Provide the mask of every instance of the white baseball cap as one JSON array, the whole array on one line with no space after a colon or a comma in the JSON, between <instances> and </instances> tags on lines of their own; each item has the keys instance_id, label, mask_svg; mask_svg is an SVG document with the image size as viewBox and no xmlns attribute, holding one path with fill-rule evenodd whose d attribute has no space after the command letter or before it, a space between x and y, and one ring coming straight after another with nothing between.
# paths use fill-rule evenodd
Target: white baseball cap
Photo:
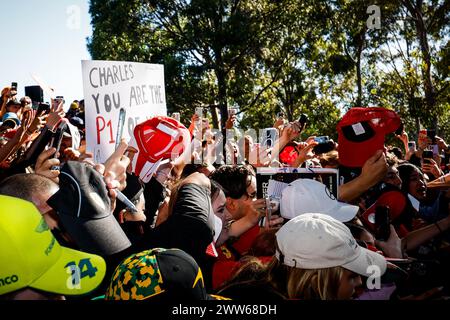
<instances>
[{"instance_id":1,"label":"white baseball cap","mask_svg":"<svg viewBox=\"0 0 450 320\"><path fill-rule=\"evenodd\" d=\"M287 219L291 219L299 215L307 213L321 213L326 214L342 222L347 222L354 218L360 208L357 206L351 205L337 201L334 196L325 185L315 180L309 179L297 179L289 184L283 191L281 199L280 210L281 216Z\"/></svg>"},{"instance_id":2,"label":"white baseball cap","mask_svg":"<svg viewBox=\"0 0 450 320\"><path fill-rule=\"evenodd\" d=\"M302 269L320 269L341 266L360 275L368 277L374 275L374 269L368 267L375 266L379 268L379 276L383 275L386 270L386 260L382 255L359 246L348 228L341 222L325 214L313 213L307 213L296 217L287 222L276 234L277 243L278 247L276 252L276 256L279 261L285 265Z\"/></svg>"}]
</instances>

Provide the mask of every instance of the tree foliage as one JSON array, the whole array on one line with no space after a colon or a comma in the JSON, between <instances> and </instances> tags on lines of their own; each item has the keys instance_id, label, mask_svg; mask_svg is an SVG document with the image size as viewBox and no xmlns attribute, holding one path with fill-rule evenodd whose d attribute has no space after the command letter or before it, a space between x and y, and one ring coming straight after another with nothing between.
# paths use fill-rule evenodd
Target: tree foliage
<instances>
[{"instance_id":1,"label":"tree foliage","mask_svg":"<svg viewBox=\"0 0 450 320\"><path fill-rule=\"evenodd\" d=\"M283 111L290 120L297 119L302 112L308 114L311 121L305 134L327 134L336 138L335 126L343 111L354 106L383 106L396 110L404 120L408 131L413 134L421 127L439 126L441 134L450 139L449 70L449 16L450 0L415 0L377 1L381 11L381 29L370 29L366 23L369 16L367 9L374 1L362 0L261 0L257 1L243 0L90 0L93 34L88 40L88 47L93 59L162 63L165 67L166 93L169 112L180 111L186 121L197 106L208 107L216 127L225 121L228 107L237 108L240 125L244 128L258 129L272 126L276 112Z\"/></svg>"}]
</instances>

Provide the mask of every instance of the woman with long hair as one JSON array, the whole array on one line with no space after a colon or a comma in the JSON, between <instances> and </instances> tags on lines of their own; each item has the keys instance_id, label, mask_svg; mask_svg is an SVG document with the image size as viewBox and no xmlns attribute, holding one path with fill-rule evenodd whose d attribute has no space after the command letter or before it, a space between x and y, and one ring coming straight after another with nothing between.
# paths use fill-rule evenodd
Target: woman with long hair
<instances>
[{"instance_id":1,"label":"woman with long hair","mask_svg":"<svg viewBox=\"0 0 450 320\"><path fill-rule=\"evenodd\" d=\"M277 297L282 299L321 300L342 300L351 299L356 288L362 284L361 275L365 277L381 277L386 270L386 261L382 255L359 246L346 226L328 215L312 213L308 213L296 217L285 224L276 234L276 255L269 264L264 265L255 258L248 261L237 271L232 279L218 291L222 294L231 298L249 299L258 298L267 299Z\"/></svg>"}]
</instances>

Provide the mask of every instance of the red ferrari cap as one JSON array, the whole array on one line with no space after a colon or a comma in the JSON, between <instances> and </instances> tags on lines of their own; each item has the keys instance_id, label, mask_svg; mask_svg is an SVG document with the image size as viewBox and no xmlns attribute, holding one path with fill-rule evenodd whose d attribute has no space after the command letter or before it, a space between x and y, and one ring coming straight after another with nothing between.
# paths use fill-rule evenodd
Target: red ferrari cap
<instances>
[{"instance_id":1,"label":"red ferrari cap","mask_svg":"<svg viewBox=\"0 0 450 320\"><path fill-rule=\"evenodd\" d=\"M398 115L393 111L380 107L356 107L349 110L343 117L337 125L338 135L338 144L339 160L342 165L348 167L362 167L368 158L369 158L378 150L384 150L384 145L385 135L395 131L400 127L401 121Z\"/></svg>"},{"instance_id":2,"label":"red ferrari cap","mask_svg":"<svg viewBox=\"0 0 450 320\"><path fill-rule=\"evenodd\" d=\"M190 141L190 133L183 124L172 118L163 116L157 116L137 125L134 130L134 134L130 142L130 146L135 147L138 151L133 160L132 166L133 172L141 178L144 182L148 182L153 174L158 168L161 161L168 159L174 160L180 156L189 149Z\"/></svg>"}]
</instances>

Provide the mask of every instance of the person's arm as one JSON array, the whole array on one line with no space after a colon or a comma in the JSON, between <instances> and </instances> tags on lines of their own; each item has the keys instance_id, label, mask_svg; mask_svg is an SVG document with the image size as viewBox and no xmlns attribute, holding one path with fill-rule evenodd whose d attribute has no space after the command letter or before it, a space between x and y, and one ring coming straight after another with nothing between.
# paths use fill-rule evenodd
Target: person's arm
<instances>
[{"instance_id":1,"label":"person's arm","mask_svg":"<svg viewBox=\"0 0 450 320\"><path fill-rule=\"evenodd\" d=\"M429 241L443 232L450 228L450 216L445 218L427 226L421 228L413 231L407 234L402 240L402 244L403 250L407 252L413 250L417 248L421 245Z\"/></svg>"},{"instance_id":2,"label":"person's arm","mask_svg":"<svg viewBox=\"0 0 450 320\"><path fill-rule=\"evenodd\" d=\"M41 128L44 126L45 116L37 116L33 118L31 112L27 112L31 117L31 119L24 120L27 118L24 116L23 122L28 122L24 124L24 127L25 133L10 154L14 154L22 145L24 145L29 138L31 136Z\"/></svg>"},{"instance_id":3,"label":"person's arm","mask_svg":"<svg viewBox=\"0 0 450 320\"><path fill-rule=\"evenodd\" d=\"M57 152L56 148L49 148L51 149L45 150L41 153L37 159L35 167L35 173L46 177L52 180L58 184L59 182L59 178L60 170L53 170L52 167L59 167L60 163L59 159L51 157Z\"/></svg>"},{"instance_id":4,"label":"person's arm","mask_svg":"<svg viewBox=\"0 0 450 320\"><path fill-rule=\"evenodd\" d=\"M349 202L356 199L358 197L380 181L385 177L388 167L385 156L382 150L378 150L373 156L366 161L362 169L361 175L360 175L351 181L339 186L339 201Z\"/></svg>"},{"instance_id":5,"label":"person's arm","mask_svg":"<svg viewBox=\"0 0 450 320\"><path fill-rule=\"evenodd\" d=\"M0 112L0 117L1 119L6 112L6 105L9 99L11 92L11 88L9 87L4 88L7 90L2 98L2 104Z\"/></svg>"},{"instance_id":6,"label":"person's arm","mask_svg":"<svg viewBox=\"0 0 450 320\"><path fill-rule=\"evenodd\" d=\"M191 137L193 137L195 132L196 122L197 120L198 122L199 116L196 114L194 114L191 119L191 121L190 125L188 129L190 133Z\"/></svg>"},{"instance_id":7,"label":"person's arm","mask_svg":"<svg viewBox=\"0 0 450 320\"><path fill-rule=\"evenodd\" d=\"M29 111L24 113L21 125L17 130L13 138L4 146L0 150L0 163L6 159L16 152L24 142L26 137L32 134L34 132L29 132L28 129L30 125L33 121L33 114Z\"/></svg>"},{"instance_id":8,"label":"person's arm","mask_svg":"<svg viewBox=\"0 0 450 320\"><path fill-rule=\"evenodd\" d=\"M307 139L306 143L300 151L297 157L292 165L294 167L299 167L307 160L314 158L314 154L311 150L319 143L314 140L314 137L311 137Z\"/></svg>"},{"instance_id":9,"label":"person's arm","mask_svg":"<svg viewBox=\"0 0 450 320\"><path fill-rule=\"evenodd\" d=\"M375 240L375 245L383 251L384 255L390 258L403 258L402 241L398 236L398 235L393 225L391 223L390 228L390 234L389 239L386 240L388 241Z\"/></svg>"},{"instance_id":10,"label":"person's arm","mask_svg":"<svg viewBox=\"0 0 450 320\"><path fill-rule=\"evenodd\" d=\"M300 135L300 131L296 131L294 128L288 127L284 127L282 132L280 138L276 140L273 147L272 147L270 159L269 158L269 163L274 160L278 158L279 154L288 143Z\"/></svg>"},{"instance_id":11,"label":"person's arm","mask_svg":"<svg viewBox=\"0 0 450 320\"><path fill-rule=\"evenodd\" d=\"M246 215L239 219L233 222L230 226L228 233L229 237L238 237L247 231L258 223L259 219L263 216L265 212L266 200L264 199L259 199L254 201L253 201L251 209Z\"/></svg>"},{"instance_id":12,"label":"person's arm","mask_svg":"<svg viewBox=\"0 0 450 320\"><path fill-rule=\"evenodd\" d=\"M405 156L408 151L408 140L409 142L408 134L403 130L401 134L402 135L396 135L397 138L402 141L405 151Z\"/></svg>"},{"instance_id":13,"label":"person's arm","mask_svg":"<svg viewBox=\"0 0 450 320\"><path fill-rule=\"evenodd\" d=\"M436 142L441 151L444 151L445 153L449 153L449 146L445 141L445 140L438 136L435 136Z\"/></svg>"}]
</instances>

